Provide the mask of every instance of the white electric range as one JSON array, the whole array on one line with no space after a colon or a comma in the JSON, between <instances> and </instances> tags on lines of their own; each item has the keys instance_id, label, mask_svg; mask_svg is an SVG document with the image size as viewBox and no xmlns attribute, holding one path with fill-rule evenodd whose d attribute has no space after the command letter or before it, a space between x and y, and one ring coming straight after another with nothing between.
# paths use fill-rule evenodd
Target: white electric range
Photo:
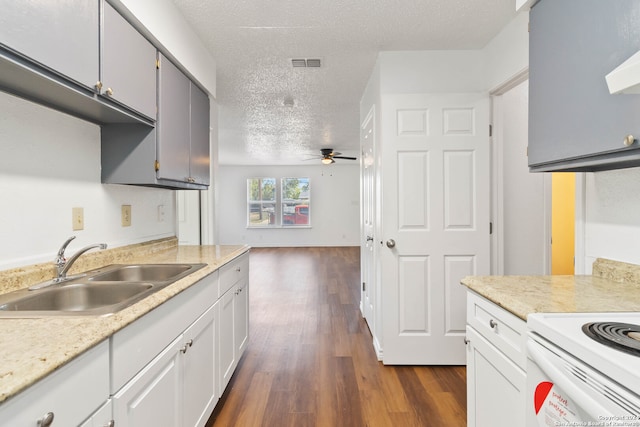
<instances>
[{"instance_id":1,"label":"white electric range","mask_svg":"<svg viewBox=\"0 0 640 427\"><path fill-rule=\"evenodd\" d=\"M631 426L640 427L640 312L627 313L538 313L529 315L527 319L528 332L527 349L527 426Z\"/></svg>"}]
</instances>

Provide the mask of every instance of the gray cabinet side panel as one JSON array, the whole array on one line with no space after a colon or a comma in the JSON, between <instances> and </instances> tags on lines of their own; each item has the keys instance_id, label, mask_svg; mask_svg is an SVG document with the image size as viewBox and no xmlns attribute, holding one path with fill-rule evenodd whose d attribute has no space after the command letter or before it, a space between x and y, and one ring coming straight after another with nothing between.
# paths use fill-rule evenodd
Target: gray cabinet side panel
<instances>
[{"instance_id":1,"label":"gray cabinet side panel","mask_svg":"<svg viewBox=\"0 0 640 427\"><path fill-rule=\"evenodd\" d=\"M157 124L158 138L158 159L160 163L160 169L158 173L158 178L185 181L190 175L189 167L190 151L189 137L190 133L189 117L190 113L190 81L183 73L168 60L160 54L160 68L158 74L158 120Z\"/></svg>"},{"instance_id":2,"label":"gray cabinet side panel","mask_svg":"<svg viewBox=\"0 0 640 427\"><path fill-rule=\"evenodd\" d=\"M114 124L101 127L101 145L102 179L103 183L148 185L155 184L156 133L154 128L135 124Z\"/></svg>"},{"instance_id":3,"label":"gray cabinet side panel","mask_svg":"<svg viewBox=\"0 0 640 427\"><path fill-rule=\"evenodd\" d=\"M606 75L640 48L640 1L562 0L541 0L531 10L530 54L529 165L538 164L623 149L623 137L628 134L640 135L640 95L610 95L605 80Z\"/></svg>"},{"instance_id":4,"label":"gray cabinet side panel","mask_svg":"<svg viewBox=\"0 0 640 427\"><path fill-rule=\"evenodd\" d=\"M207 94L198 88L195 84L191 83L191 170L191 176L198 183L209 185L210 181L210 112L209 99Z\"/></svg>"},{"instance_id":5,"label":"gray cabinet side panel","mask_svg":"<svg viewBox=\"0 0 640 427\"><path fill-rule=\"evenodd\" d=\"M0 0L0 43L49 68L56 71L92 89L99 77L99 0L68 0L64 1L36 0L27 1Z\"/></svg>"},{"instance_id":6,"label":"gray cabinet side panel","mask_svg":"<svg viewBox=\"0 0 640 427\"><path fill-rule=\"evenodd\" d=\"M103 84L102 94L110 87L113 92L112 98L125 105L153 119L156 117L156 48L131 26L118 12L105 2L104 7L104 24L102 46L102 72L101 79Z\"/></svg>"}]
</instances>

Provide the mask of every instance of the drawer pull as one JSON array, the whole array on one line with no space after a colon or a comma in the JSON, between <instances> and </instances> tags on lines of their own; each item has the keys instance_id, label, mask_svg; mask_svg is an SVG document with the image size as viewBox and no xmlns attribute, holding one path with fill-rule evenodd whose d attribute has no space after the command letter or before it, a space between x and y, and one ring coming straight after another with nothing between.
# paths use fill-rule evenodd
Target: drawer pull
<instances>
[{"instance_id":1,"label":"drawer pull","mask_svg":"<svg viewBox=\"0 0 640 427\"><path fill-rule=\"evenodd\" d=\"M498 324L492 319L490 319L489 324L492 329L495 329Z\"/></svg>"},{"instance_id":2,"label":"drawer pull","mask_svg":"<svg viewBox=\"0 0 640 427\"><path fill-rule=\"evenodd\" d=\"M42 418L37 421L37 426L40 427L48 427L52 425L54 418L54 413L52 412L48 412L42 416Z\"/></svg>"},{"instance_id":3,"label":"drawer pull","mask_svg":"<svg viewBox=\"0 0 640 427\"><path fill-rule=\"evenodd\" d=\"M241 270L240 266L239 268L238 266L236 269L237 272L240 272Z\"/></svg>"},{"instance_id":4,"label":"drawer pull","mask_svg":"<svg viewBox=\"0 0 640 427\"><path fill-rule=\"evenodd\" d=\"M104 427L113 427L115 426L115 422L114 420L110 420L107 424L104 425Z\"/></svg>"},{"instance_id":5,"label":"drawer pull","mask_svg":"<svg viewBox=\"0 0 640 427\"><path fill-rule=\"evenodd\" d=\"M471 342L470 341L469 339L465 337L464 340L465 345L467 345Z\"/></svg>"},{"instance_id":6,"label":"drawer pull","mask_svg":"<svg viewBox=\"0 0 640 427\"><path fill-rule=\"evenodd\" d=\"M180 352L184 354L187 352L188 348L192 346L193 345L193 341L191 338L189 341L185 343L185 344L180 350Z\"/></svg>"}]
</instances>

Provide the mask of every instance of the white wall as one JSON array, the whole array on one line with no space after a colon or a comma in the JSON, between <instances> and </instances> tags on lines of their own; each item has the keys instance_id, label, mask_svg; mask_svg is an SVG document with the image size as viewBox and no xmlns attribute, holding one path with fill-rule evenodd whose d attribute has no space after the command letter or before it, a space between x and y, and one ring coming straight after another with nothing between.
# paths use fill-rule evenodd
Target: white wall
<instances>
[{"instance_id":1,"label":"white wall","mask_svg":"<svg viewBox=\"0 0 640 427\"><path fill-rule=\"evenodd\" d=\"M523 10L497 35L488 43L482 51L485 64L485 74L484 78L486 90L492 90L504 84L514 76L528 70L529 58L529 34L528 29L529 15L528 10Z\"/></svg>"},{"instance_id":2,"label":"white wall","mask_svg":"<svg viewBox=\"0 0 640 427\"><path fill-rule=\"evenodd\" d=\"M592 264L595 259L601 257L640 265L640 168L626 169L585 174L584 258L585 273L590 273Z\"/></svg>"},{"instance_id":3,"label":"white wall","mask_svg":"<svg viewBox=\"0 0 640 427\"><path fill-rule=\"evenodd\" d=\"M359 246L359 162L347 165L338 163L328 166L319 165L299 166L240 166L220 165L217 201L219 205L219 217L220 223L219 244L246 244L257 247L347 246ZM247 228L247 213L246 179L258 177L309 177L311 190L311 228L290 229L286 228L263 229Z\"/></svg>"},{"instance_id":4,"label":"white wall","mask_svg":"<svg viewBox=\"0 0 640 427\"><path fill-rule=\"evenodd\" d=\"M88 244L104 242L113 247L175 235L175 198L174 191L126 186L101 184L100 127L7 94L0 92L0 219L0 270L42 262L52 261L60 245L71 235L77 235L76 239L69 247L69 253ZM84 231L72 231L72 207L84 207ZM120 207L124 203L132 206L132 226L121 227ZM157 208L163 204L165 213L163 222L158 221Z\"/></svg>"}]
</instances>

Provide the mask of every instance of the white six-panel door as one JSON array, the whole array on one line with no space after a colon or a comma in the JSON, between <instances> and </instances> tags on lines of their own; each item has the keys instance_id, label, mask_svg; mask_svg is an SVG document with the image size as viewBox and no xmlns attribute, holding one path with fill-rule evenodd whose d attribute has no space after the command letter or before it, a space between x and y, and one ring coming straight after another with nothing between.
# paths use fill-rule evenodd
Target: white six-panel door
<instances>
[{"instance_id":1,"label":"white six-panel door","mask_svg":"<svg viewBox=\"0 0 640 427\"><path fill-rule=\"evenodd\" d=\"M487 94L413 94L383 95L381 104L382 136L381 140L382 218L383 235L379 238L381 269L381 304L383 312L383 363L388 364L465 364L466 294L460 280L467 275L489 274L490 258L489 223L490 219L489 100Z\"/></svg>"}]
</instances>

